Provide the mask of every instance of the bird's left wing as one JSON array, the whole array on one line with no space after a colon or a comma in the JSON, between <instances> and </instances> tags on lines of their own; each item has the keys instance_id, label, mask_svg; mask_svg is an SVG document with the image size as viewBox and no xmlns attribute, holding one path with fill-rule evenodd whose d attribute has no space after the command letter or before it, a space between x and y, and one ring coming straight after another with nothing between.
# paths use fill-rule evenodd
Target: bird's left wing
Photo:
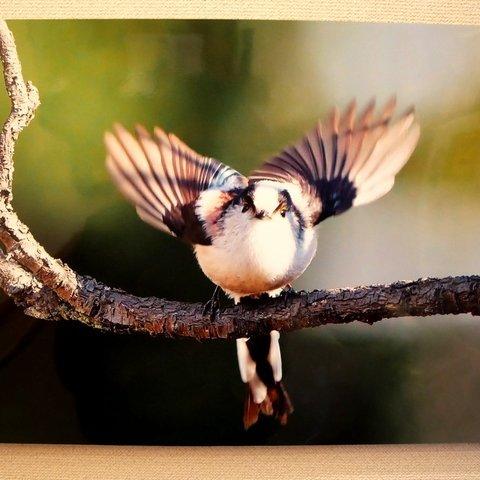
<instances>
[{"instance_id":1,"label":"bird's left wing","mask_svg":"<svg viewBox=\"0 0 480 480\"><path fill-rule=\"evenodd\" d=\"M207 190L216 189L224 191L244 187L247 182L246 178L233 169L212 158L205 157L195 152L173 134L168 134L159 128L155 128L153 137L143 126L136 126L136 138L118 123L111 132L104 134L107 153L106 165L115 183L124 196L135 205L138 214L144 221L157 228L180 238L190 243L208 245L212 242L195 210L196 202L201 193Z\"/></svg>"},{"instance_id":2,"label":"bird's left wing","mask_svg":"<svg viewBox=\"0 0 480 480\"><path fill-rule=\"evenodd\" d=\"M392 120L396 102L393 97L381 111L379 115L375 115L375 101L370 102L360 116L356 117L356 105L353 101L342 115L335 108L326 123L320 123L298 143L283 150L280 154L266 162L250 175L250 182L269 180L292 183L299 187L306 204L306 220L312 226L331 216L339 214L354 206L368 203L386 194L393 186L395 176L408 160L418 141L420 130L412 108L395 120Z\"/></svg>"}]
</instances>

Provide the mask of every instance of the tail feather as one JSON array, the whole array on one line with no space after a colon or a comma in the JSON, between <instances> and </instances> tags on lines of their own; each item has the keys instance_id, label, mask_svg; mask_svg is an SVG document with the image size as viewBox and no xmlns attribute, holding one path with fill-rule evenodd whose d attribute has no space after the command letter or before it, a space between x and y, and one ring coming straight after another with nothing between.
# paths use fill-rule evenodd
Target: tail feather
<instances>
[{"instance_id":1,"label":"tail feather","mask_svg":"<svg viewBox=\"0 0 480 480\"><path fill-rule=\"evenodd\" d=\"M267 396L270 400L272 404L272 409L275 416L279 421L281 425L285 425L288 420L288 416L293 413L293 406L288 394L282 382L278 382L274 388L270 389Z\"/></svg>"},{"instance_id":2,"label":"tail feather","mask_svg":"<svg viewBox=\"0 0 480 480\"><path fill-rule=\"evenodd\" d=\"M273 417L278 420L281 425L286 425L289 415L293 413L293 407L288 394L282 382L278 382L272 387L268 388L266 398L260 403L255 403L250 387L248 385L245 400L243 421L245 430L248 429L258 421L260 414Z\"/></svg>"},{"instance_id":3,"label":"tail feather","mask_svg":"<svg viewBox=\"0 0 480 480\"><path fill-rule=\"evenodd\" d=\"M245 430L249 429L250 427L258 421L259 416L261 408L259 404L255 403L249 386L247 384L246 398L245 396L244 410L243 421Z\"/></svg>"}]
</instances>

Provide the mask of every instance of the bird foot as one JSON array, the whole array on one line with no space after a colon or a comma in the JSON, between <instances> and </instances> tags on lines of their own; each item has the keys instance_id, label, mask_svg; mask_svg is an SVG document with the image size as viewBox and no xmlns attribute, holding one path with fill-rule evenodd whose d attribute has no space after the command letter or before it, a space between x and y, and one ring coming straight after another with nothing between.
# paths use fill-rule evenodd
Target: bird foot
<instances>
[{"instance_id":1,"label":"bird foot","mask_svg":"<svg viewBox=\"0 0 480 480\"><path fill-rule=\"evenodd\" d=\"M206 302L203 307L203 315L209 314L210 318L212 322L218 318L220 311L220 290L217 285L211 298L211 299Z\"/></svg>"},{"instance_id":2,"label":"bird foot","mask_svg":"<svg viewBox=\"0 0 480 480\"><path fill-rule=\"evenodd\" d=\"M287 306L289 299L297 293L295 289L289 284L285 286L285 287L281 294L282 299L283 298L285 306Z\"/></svg>"}]
</instances>

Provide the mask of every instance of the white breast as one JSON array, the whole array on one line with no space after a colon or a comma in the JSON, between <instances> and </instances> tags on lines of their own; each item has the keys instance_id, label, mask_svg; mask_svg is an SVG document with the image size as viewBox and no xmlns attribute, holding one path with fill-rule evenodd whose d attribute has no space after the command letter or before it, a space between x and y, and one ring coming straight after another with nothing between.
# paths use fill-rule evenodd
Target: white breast
<instances>
[{"instance_id":1,"label":"white breast","mask_svg":"<svg viewBox=\"0 0 480 480\"><path fill-rule=\"evenodd\" d=\"M206 276L232 296L238 299L243 296L260 294L281 288L298 278L310 263L316 251L316 235L313 229L306 229L299 239L288 220L277 215L270 219L255 220L246 214L240 214L238 210L224 216L222 234L214 237L211 246L196 245L195 250L199 264Z\"/></svg>"}]
</instances>

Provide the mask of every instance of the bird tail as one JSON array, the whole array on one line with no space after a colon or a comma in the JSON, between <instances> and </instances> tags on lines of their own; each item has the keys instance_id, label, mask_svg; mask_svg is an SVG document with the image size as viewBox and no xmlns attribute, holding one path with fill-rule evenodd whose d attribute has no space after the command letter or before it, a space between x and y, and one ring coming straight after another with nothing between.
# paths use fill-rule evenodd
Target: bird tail
<instances>
[{"instance_id":1,"label":"bird tail","mask_svg":"<svg viewBox=\"0 0 480 480\"><path fill-rule=\"evenodd\" d=\"M247 385L243 421L246 430L258 421L260 414L274 417L283 425L287 424L288 417L293 411L293 407L287 392L282 382L282 366L278 331L272 331L269 335L237 339L237 352L240 372L242 379Z\"/></svg>"}]
</instances>

